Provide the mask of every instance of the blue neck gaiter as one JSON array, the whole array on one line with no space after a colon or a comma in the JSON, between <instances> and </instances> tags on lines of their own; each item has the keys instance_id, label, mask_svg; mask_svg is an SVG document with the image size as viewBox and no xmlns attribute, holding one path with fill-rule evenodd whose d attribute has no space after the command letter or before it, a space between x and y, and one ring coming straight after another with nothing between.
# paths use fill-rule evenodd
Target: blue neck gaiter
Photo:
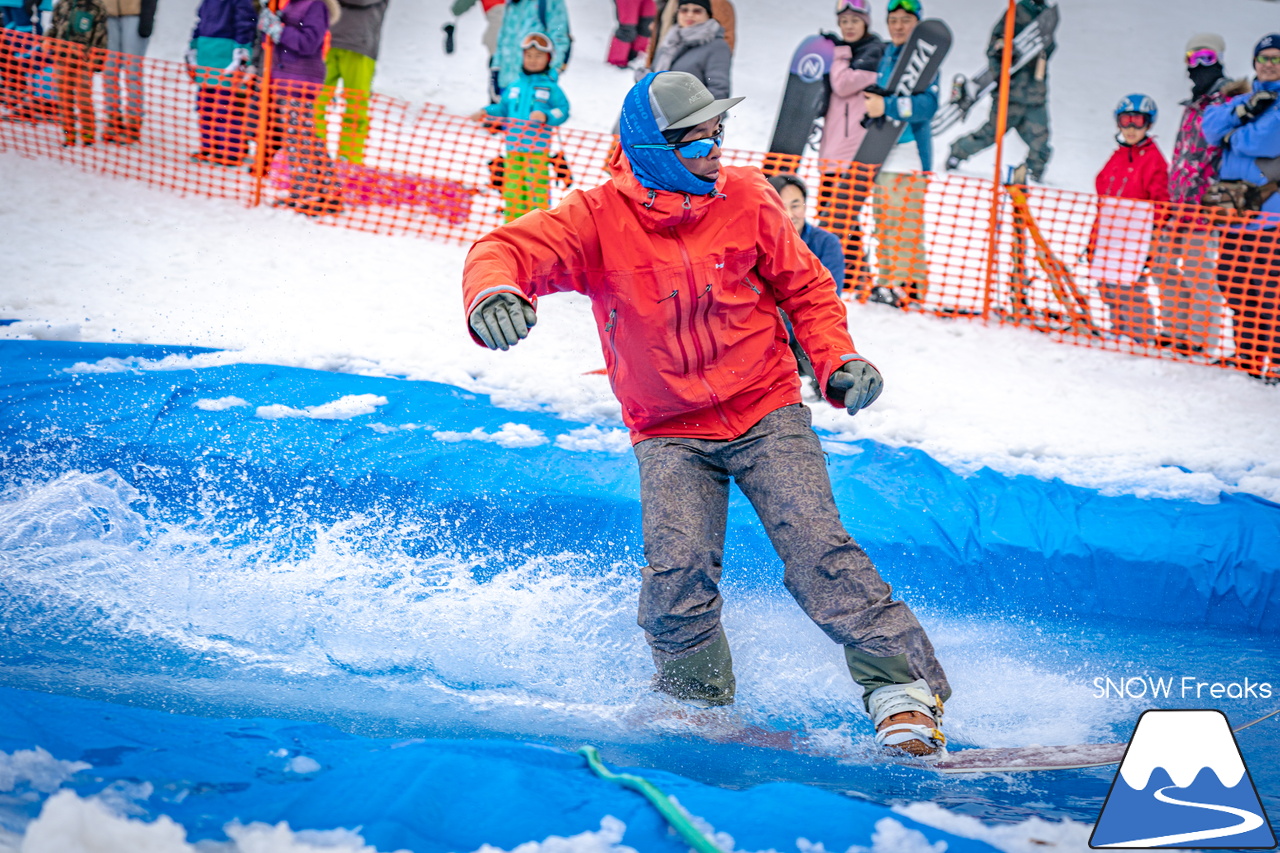
<instances>
[{"instance_id":1,"label":"blue neck gaiter","mask_svg":"<svg viewBox=\"0 0 1280 853\"><path fill-rule=\"evenodd\" d=\"M636 144L667 143L657 126L657 121L650 106L649 89L656 74L650 73L632 87L624 100L620 123L620 139L625 153L640 184L650 189L680 192L695 195L707 195L715 190L715 182L702 179L689 171L673 151L659 148L634 148Z\"/></svg>"}]
</instances>

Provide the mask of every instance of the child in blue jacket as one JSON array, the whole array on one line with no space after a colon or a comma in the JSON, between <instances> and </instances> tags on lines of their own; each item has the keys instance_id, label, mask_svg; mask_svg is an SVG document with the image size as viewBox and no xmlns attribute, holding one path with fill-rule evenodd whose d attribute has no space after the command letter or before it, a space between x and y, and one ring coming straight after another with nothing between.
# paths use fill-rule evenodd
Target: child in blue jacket
<instances>
[{"instance_id":1,"label":"child in blue jacket","mask_svg":"<svg viewBox=\"0 0 1280 853\"><path fill-rule=\"evenodd\" d=\"M531 32L522 40L523 66L521 75L504 89L499 100L470 116L477 121L504 119L506 154L502 188L505 221L510 221L532 210L549 208L550 147L553 127L563 124L569 116L569 101L557 82L558 75L552 67L553 47L551 39L543 33Z\"/></svg>"}]
</instances>

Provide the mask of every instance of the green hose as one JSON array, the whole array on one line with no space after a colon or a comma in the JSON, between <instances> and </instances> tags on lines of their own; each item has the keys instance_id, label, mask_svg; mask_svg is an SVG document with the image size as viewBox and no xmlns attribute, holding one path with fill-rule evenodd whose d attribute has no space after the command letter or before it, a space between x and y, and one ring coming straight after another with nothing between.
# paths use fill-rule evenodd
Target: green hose
<instances>
[{"instance_id":1,"label":"green hose","mask_svg":"<svg viewBox=\"0 0 1280 853\"><path fill-rule=\"evenodd\" d=\"M658 787L646 779L637 775L615 773L607 769L601 761L597 749L591 746L582 746L576 751L585 757L590 768L601 778L638 792L653 804L675 831L698 853L724 853L724 851L693 825L686 814Z\"/></svg>"}]
</instances>

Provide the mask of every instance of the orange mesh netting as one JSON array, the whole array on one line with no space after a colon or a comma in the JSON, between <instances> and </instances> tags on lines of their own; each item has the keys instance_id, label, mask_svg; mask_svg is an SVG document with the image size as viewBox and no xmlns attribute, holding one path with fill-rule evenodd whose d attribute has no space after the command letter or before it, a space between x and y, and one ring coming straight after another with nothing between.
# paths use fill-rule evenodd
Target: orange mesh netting
<instances>
[{"instance_id":1,"label":"orange mesh netting","mask_svg":"<svg viewBox=\"0 0 1280 853\"><path fill-rule=\"evenodd\" d=\"M410 235L466 243L528 209L554 204L570 191L602 184L613 136L590 131L488 124L374 93L366 96L283 80L266 83L258 76L86 50L71 44L3 29L0 42L0 149L140 181L178 193L286 206L331 225L379 233ZM844 241L850 299L873 299L942 316L972 316L1031 328L1070 343L1155 357L1190 359L1259 373L1280 368L1280 339L1276 335L1280 256L1276 229L1259 229L1256 214L1120 199L1042 187L994 186L990 181L949 175L880 173L858 164L726 149L722 162L797 173L810 187L810 214ZM123 79L141 73L142 104Z\"/></svg>"}]
</instances>

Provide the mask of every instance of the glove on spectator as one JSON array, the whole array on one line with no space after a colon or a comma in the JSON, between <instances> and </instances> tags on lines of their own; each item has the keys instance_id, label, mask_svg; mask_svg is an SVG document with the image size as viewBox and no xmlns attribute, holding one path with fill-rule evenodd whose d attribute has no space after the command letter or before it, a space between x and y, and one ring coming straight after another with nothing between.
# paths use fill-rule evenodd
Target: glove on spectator
<instances>
[{"instance_id":1,"label":"glove on spectator","mask_svg":"<svg viewBox=\"0 0 1280 853\"><path fill-rule=\"evenodd\" d=\"M225 70L230 71L235 71L244 69L249 65L250 55L248 49L238 47L233 49L231 63L227 66Z\"/></svg>"},{"instance_id":2,"label":"glove on spectator","mask_svg":"<svg viewBox=\"0 0 1280 853\"><path fill-rule=\"evenodd\" d=\"M1269 108L1275 101L1277 96L1275 92L1268 90L1258 90L1247 99L1236 106L1235 111L1242 122L1248 122L1254 120Z\"/></svg>"},{"instance_id":3,"label":"glove on spectator","mask_svg":"<svg viewBox=\"0 0 1280 853\"><path fill-rule=\"evenodd\" d=\"M278 43L283 30L283 25L280 16L267 9L263 9L259 18L258 25L258 29L266 35L273 42Z\"/></svg>"}]
</instances>

